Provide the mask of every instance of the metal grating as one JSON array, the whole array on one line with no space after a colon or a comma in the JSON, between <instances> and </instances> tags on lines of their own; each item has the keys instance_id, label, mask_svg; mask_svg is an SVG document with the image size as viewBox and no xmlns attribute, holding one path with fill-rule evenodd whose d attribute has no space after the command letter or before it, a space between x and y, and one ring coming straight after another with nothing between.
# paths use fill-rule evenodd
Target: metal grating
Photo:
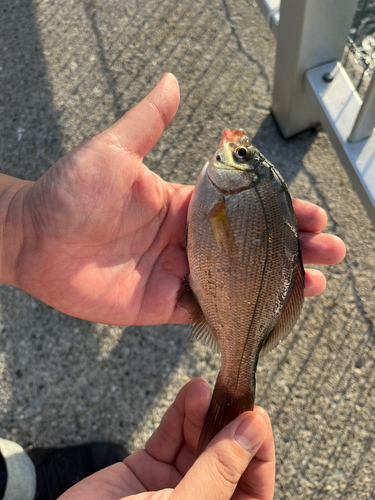
<instances>
[{"instance_id":1,"label":"metal grating","mask_svg":"<svg viewBox=\"0 0 375 500\"><path fill-rule=\"evenodd\" d=\"M367 87L370 79L374 73L375 65L375 0L359 0L354 18L353 23L348 35L348 43L345 50L343 60L343 64L345 68L349 68L354 65L356 66L354 73L349 69L357 91L363 90L363 87Z\"/></svg>"}]
</instances>

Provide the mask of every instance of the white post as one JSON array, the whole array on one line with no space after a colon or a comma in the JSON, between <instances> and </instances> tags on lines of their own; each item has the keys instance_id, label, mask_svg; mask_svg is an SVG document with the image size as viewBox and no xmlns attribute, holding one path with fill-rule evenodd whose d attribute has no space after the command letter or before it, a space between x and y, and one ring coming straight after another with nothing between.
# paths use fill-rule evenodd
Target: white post
<instances>
[{"instance_id":1,"label":"white post","mask_svg":"<svg viewBox=\"0 0 375 500\"><path fill-rule=\"evenodd\" d=\"M348 140L353 143L364 140L371 136L372 133L375 126L375 73L372 78L368 88L362 105L357 117L350 135Z\"/></svg>"},{"instance_id":2,"label":"white post","mask_svg":"<svg viewBox=\"0 0 375 500\"><path fill-rule=\"evenodd\" d=\"M355 121L361 109L362 101L341 63L333 62L312 69L307 72L304 87L312 105L316 111L319 120L328 136L351 180L354 188L357 192L373 223L375 223L375 132L367 139L354 143L348 142ZM328 82L323 77L328 74L332 76L332 81Z\"/></svg>"},{"instance_id":3,"label":"white post","mask_svg":"<svg viewBox=\"0 0 375 500\"><path fill-rule=\"evenodd\" d=\"M277 31L279 22L279 18L280 4L281 0L257 0L257 4L263 15L266 21L268 26L277 38Z\"/></svg>"},{"instance_id":4,"label":"white post","mask_svg":"<svg viewBox=\"0 0 375 500\"><path fill-rule=\"evenodd\" d=\"M340 61L346 42L346 38L353 19L357 3L353 0L281 0L280 19L277 31L277 52L272 110L285 139L318 124L319 119L303 89L303 80L306 71L316 66L322 65L331 61Z\"/></svg>"}]
</instances>

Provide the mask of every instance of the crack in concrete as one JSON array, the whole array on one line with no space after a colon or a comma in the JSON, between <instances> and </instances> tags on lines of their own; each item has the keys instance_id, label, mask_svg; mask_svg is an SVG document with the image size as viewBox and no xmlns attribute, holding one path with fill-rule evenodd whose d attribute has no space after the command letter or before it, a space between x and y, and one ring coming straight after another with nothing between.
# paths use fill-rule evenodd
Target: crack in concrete
<instances>
[{"instance_id":1,"label":"crack in concrete","mask_svg":"<svg viewBox=\"0 0 375 500\"><path fill-rule=\"evenodd\" d=\"M97 22L96 6L93 0L83 5L88 19L90 22L92 30L96 39L98 50L98 55L103 74L107 82L107 88L113 99L113 109L116 120L122 117L124 112L122 109L122 93L118 92L117 87L117 80L110 68L107 62L104 46L104 41Z\"/></svg>"},{"instance_id":2,"label":"crack in concrete","mask_svg":"<svg viewBox=\"0 0 375 500\"><path fill-rule=\"evenodd\" d=\"M371 319L369 318L364 305L364 301L361 296L358 290L356 281L355 274L350 264L348 258L345 262L348 271L347 272L351 279L354 293L356 299L356 303L358 311L363 319L366 323L367 327L367 332L372 338L375 342L375 330L374 325ZM305 166L302 167L312 186L313 186L321 201L321 205L326 211L333 225L333 233L337 233L337 226L338 224L332 215L330 210L325 196L322 192L317 185L317 181L313 174L307 170Z\"/></svg>"},{"instance_id":3,"label":"crack in concrete","mask_svg":"<svg viewBox=\"0 0 375 500\"><path fill-rule=\"evenodd\" d=\"M262 64L250 55L244 48L242 44L241 40L232 23L228 6L226 0L223 0L223 4L225 16L230 28L232 36L235 38L236 42L239 52L245 56L248 61L256 65L259 71L259 75L263 78L267 86L267 91L270 91L271 88L268 77Z\"/></svg>"}]
</instances>

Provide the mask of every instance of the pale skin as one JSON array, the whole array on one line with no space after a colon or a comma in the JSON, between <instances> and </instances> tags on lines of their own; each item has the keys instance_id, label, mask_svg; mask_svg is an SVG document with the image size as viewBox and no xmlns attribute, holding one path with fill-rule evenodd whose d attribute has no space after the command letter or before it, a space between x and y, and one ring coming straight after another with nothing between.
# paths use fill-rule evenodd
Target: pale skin
<instances>
[{"instance_id":1,"label":"pale skin","mask_svg":"<svg viewBox=\"0 0 375 500\"><path fill-rule=\"evenodd\" d=\"M126 458L123 463L113 465L85 479L62 495L59 500L116 500L120 499L155 500L230 500L271 500L273 496L275 476L275 458L271 424L265 411L259 407L255 407L254 411L244 413L224 428L211 442L204 453L197 458L195 450L210 400L210 390L204 379L194 379L182 388L173 404L164 415L159 427L147 442L144 449ZM241 443L245 443L245 449Z\"/></svg>"},{"instance_id":2,"label":"pale skin","mask_svg":"<svg viewBox=\"0 0 375 500\"><path fill-rule=\"evenodd\" d=\"M18 287L64 313L91 321L119 325L143 325L190 322L186 312L176 305L176 294L182 280L189 272L185 249L185 231L187 210L193 187L168 183L146 168L142 160L157 142L177 111L179 100L179 86L173 75L166 74L152 92L111 127L76 148L59 160L37 182L25 181L0 174L0 282ZM163 426L151 437L149 443L161 438L160 448L171 449L167 463L174 471L174 481L159 486L160 492L151 494L155 498L167 496L206 498L195 493L193 478L189 491L189 477L202 477L197 467L188 470L195 460L194 449L208 404L209 396L201 380L195 389L207 395L200 409L193 403L187 406L188 396L179 396L172 410L181 416L176 434L169 437ZM337 236L319 232L326 226L327 218L323 209L305 201L293 200L299 227L303 264L336 264L345 257L345 246ZM139 481L143 486L126 486L124 490L114 487L115 494L110 493L112 478L114 486L124 469L111 469L106 478L102 475L89 486L78 496L63 496L63 498L119 498L140 493L142 499L150 488L155 489L151 479L167 461L149 444L150 450L130 457L133 473L146 456L152 458L155 469L150 466L150 477ZM274 464L272 436L268 418L263 410L257 409L253 413L262 443L254 452L243 454L232 436L238 419L225 428L217 439L219 449L224 439L234 447L228 463L238 463L234 479L238 483L239 473L245 471L256 453ZM318 296L325 289L325 277L320 271L306 269L305 297ZM251 499L251 494L229 489L228 484L214 498L232 498ZM221 453L214 450L208 456L204 453L198 460L206 460L207 471ZM217 480L208 472L208 479L202 486L202 491L212 492ZM268 500L273 495L266 488L259 498ZM96 496L98 481L103 483L103 496ZM190 458L183 459L179 456L185 448ZM186 432L191 422L195 422L192 431ZM189 385L181 391L196 390ZM126 477L132 478L127 468Z\"/></svg>"}]
</instances>

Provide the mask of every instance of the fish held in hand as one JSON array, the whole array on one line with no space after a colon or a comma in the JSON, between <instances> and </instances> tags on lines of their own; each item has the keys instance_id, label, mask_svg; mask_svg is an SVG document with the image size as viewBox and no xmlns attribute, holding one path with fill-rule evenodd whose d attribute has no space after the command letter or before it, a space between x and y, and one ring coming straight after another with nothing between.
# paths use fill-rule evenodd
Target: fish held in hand
<instances>
[{"instance_id":1,"label":"fish held in hand","mask_svg":"<svg viewBox=\"0 0 375 500\"><path fill-rule=\"evenodd\" d=\"M221 351L221 367L198 444L198 453L202 452L213 437L227 424L244 411L253 410L255 394L255 374L259 356L266 354L288 335L299 317L303 305L304 273L298 236L298 229L291 199L287 186L279 173L252 144L244 130L226 130L215 153L202 169L189 206L186 244L190 273L182 284L176 302L189 313L193 324L192 336Z\"/></svg>"}]
</instances>

